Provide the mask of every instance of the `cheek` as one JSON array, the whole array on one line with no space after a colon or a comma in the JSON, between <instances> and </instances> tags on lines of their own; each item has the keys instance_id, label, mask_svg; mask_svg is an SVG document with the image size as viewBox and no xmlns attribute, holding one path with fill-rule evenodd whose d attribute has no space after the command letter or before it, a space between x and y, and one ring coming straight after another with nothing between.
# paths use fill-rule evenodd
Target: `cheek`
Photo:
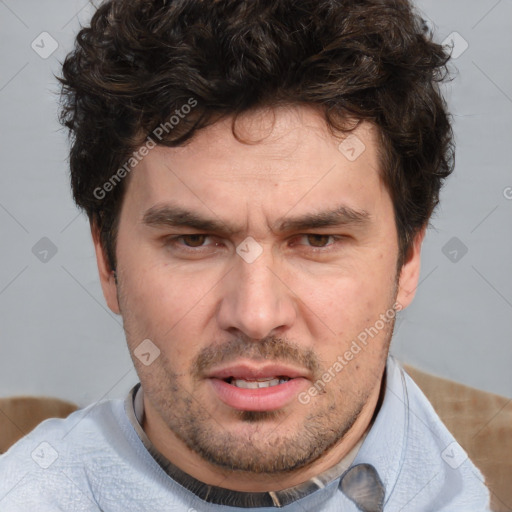
<instances>
[{"instance_id":1,"label":"cheek","mask_svg":"<svg viewBox=\"0 0 512 512\"><path fill-rule=\"evenodd\" d=\"M125 268L122 284L122 297L120 298L123 317L131 330L156 341L162 350L172 340L180 337L184 331L193 340L198 337L194 335L196 330L200 330L203 323L200 319L206 314L208 291L207 283L191 278L165 266L146 267L142 271L140 265L135 269ZM183 349L183 343L174 343L174 350L179 351Z\"/></svg>"},{"instance_id":2,"label":"cheek","mask_svg":"<svg viewBox=\"0 0 512 512\"><path fill-rule=\"evenodd\" d=\"M373 274L368 271L365 275L361 272L349 277L336 278L332 277L319 281L314 279L309 282L304 281L298 296L304 299L305 310L316 313L335 333L341 334L346 328L357 324L362 325L375 321L374 317L385 312L392 295L392 289L391 282L377 279L377 273Z\"/></svg>"},{"instance_id":3,"label":"cheek","mask_svg":"<svg viewBox=\"0 0 512 512\"><path fill-rule=\"evenodd\" d=\"M308 319L308 328L315 338L315 349L325 368L331 367L340 357L344 370L337 377L336 381L340 385L348 379L361 379L365 382L377 372L374 365L382 361L388 344L390 323L381 324L380 315L386 313L393 303L392 290L393 292L392 279L383 279L382 275L375 271L364 274L356 273L337 279L327 279L320 285L316 280L316 287L312 281L302 289L307 297L302 312L303 317Z\"/></svg>"}]
</instances>

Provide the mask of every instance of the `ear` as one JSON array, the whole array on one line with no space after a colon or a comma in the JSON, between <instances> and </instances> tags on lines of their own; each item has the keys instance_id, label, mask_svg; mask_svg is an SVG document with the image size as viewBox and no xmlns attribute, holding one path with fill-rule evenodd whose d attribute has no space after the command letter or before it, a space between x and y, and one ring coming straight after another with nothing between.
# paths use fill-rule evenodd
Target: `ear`
<instances>
[{"instance_id":1,"label":"ear","mask_svg":"<svg viewBox=\"0 0 512 512\"><path fill-rule=\"evenodd\" d=\"M413 299L419 282L420 270L421 248L426 232L426 226L424 226L414 237L412 245L410 248L400 272L397 301L401 306L402 310L409 306Z\"/></svg>"},{"instance_id":2,"label":"ear","mask_svg":"<svg viewBox=\"0 0 512 512\"><path fill-rule=\"evenodd\" d=\"M117 285L114 272L110 267L106 253L101 243L99 230L97 226L91 223L91 230L96 256L97 263L101 285L106 302L109 308L116 314L120 314L120 310L117 295Z\"/></svg>"}]
</instances>

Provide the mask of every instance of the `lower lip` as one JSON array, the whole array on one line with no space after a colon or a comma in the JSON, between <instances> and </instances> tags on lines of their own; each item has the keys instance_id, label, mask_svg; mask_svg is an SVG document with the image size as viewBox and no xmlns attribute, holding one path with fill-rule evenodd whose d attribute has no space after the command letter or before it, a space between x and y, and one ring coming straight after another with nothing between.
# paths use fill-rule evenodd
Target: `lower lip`
<instances>
[{"instance_id":1,"label":"lower lip","mask_svg":"<svg viewBox=\"0 0 512 512\"><path fill-rule=\"evenodd\" d=\"M279 385L263 388L252 389L240 388L230 384L221 379L211 378L210 381L219 399L227 405L235 409L249 411L271 411L280 409L292 402L307 383L306 378L293 378Z\"/></svg>"}]
</instances>

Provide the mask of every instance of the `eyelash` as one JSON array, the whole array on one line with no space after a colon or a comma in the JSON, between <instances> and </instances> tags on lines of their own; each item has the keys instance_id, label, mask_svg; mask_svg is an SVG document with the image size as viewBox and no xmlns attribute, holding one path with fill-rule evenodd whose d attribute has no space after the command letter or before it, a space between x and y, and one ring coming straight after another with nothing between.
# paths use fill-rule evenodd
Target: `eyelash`
<instances>
[{"instance_id":1,"label":"eyelash","mask_svg":"<svg viewBox=\"0 0 512 512\"><path fill-rule=\"evenodd\" d=\"M326 252L333 249L336 244L347 237L340 235L332 235L316 233L305 233L303 234L295 235L291 240L290 246L301 245L311 252ZM165 240L165 245L175 246L180 250L188 252L192 254L196 254L212 248L211 243L210 245L188 246L182 243L186 237L204 237L206 241L211 238L216 239L213 235L198 233L196 234L190 234L167 237ZM326 245L316 247L312 245L298 244L292 243L295 240L308 237L326 237L332 241ZM216 248L220 247L222 243L218 241L213 245Z\"/></svg>"},{"instance_id":2,"label":"eyelash","mask_svg":"<svg viewBox=\"0 0 512 512\"><path fill-rule=\"evenodd\" d=\"M198 253L206 248L211 248L211 245L201 245L196 247L188 246L183 243L184 239L188 237L205 237L205 239L213 238L212 235L199 233L197 234L190 234L167 237L165 240L165 246L176 246L179 250L186 251L192 253ZM217 241L214 246L216 247L222 245Z\"/></svg>"},{"instance_id":3,"label":"eyelash","mask_svg":"<svg viewBox=\"0 0 512 512\"><path fill-rule=\"evenodd\" d=\"M328 239L332 239L335 241L323 246L304 245L309 249L315 251L320 251L320 250L324 251L331 247L343 237L339 236L325 234L313 233L308 233L304 234L298 235L294 238L321 237L327 237Z\"/></svg>"}]
</instances>

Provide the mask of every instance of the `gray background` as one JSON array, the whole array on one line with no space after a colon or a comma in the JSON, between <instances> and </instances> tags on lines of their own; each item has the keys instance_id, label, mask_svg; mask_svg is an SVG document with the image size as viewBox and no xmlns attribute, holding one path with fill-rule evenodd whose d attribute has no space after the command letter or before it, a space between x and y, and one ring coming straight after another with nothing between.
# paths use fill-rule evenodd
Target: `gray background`
<instances>
[{"instance_id":1,"label":"gray background","mask_svg":"<svg viewBox=\"0 0 512 512\"><path fill-rule=\"evenodd\" d=\"M57 122L57 86L53 74L59 74L59 64L69 50L80 22L86 23L94 9L84 0L0 0L0 102L1 120L0 220L1 238L0 295L0 396L27 394L58 396L85 405L104 397L122 397L137 379L125 345L120 319L108 311L101 293L87 221L73 206L68 183L66 135ZM457 31L455 50L459 54L467 40L468 48L454 62L458 70L455 80L445 90L454 119L458 146L456 171L447 184L424 245L421 283L414 304L399 316L392 350L399 358L424 370L512 398L512 172L512 68L510 64L512 1L424 0L418 3L441 42ZM44 30L58 42L59 48L45 60L30 47ZM36 256L43 236L51 240L58 252ZM41 51L51 48L48 39Z\"/></svg>"}]
</instances>

